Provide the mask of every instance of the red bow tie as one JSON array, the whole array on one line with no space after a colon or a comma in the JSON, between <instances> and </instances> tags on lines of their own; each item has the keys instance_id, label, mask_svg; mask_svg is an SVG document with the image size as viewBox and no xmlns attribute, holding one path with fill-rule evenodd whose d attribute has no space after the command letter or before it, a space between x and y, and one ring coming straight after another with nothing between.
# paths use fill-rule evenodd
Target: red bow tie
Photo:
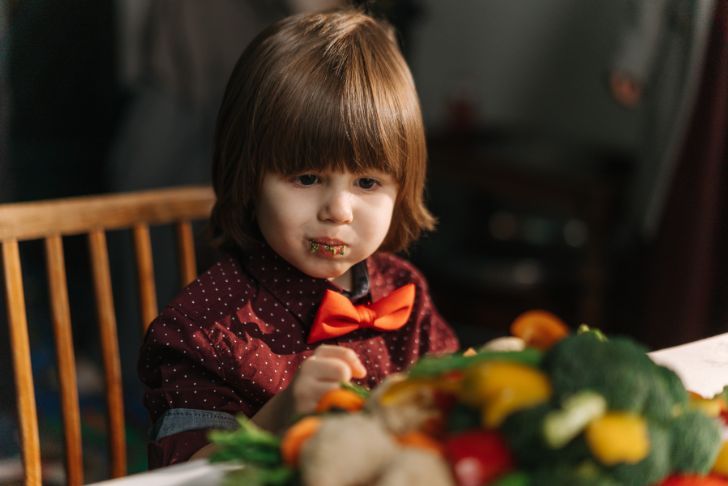
<instances>
[{"instance_id":1,"label":"red bow tie","mask_svg":"<svg viewBox=\"0 0 728 486\"><path fill-rule=\"evenodd\" d=\"M310 344L322 340L341 336L360 328L372 328L383 331L391 331L398 330L406 324L412 311L415 294L415 284L408 284L394 291L387 296L370 305L353 305L349 299L343 295L333 291L327 290L319 308L307 341Z\"/></svg>"}]
</instances>

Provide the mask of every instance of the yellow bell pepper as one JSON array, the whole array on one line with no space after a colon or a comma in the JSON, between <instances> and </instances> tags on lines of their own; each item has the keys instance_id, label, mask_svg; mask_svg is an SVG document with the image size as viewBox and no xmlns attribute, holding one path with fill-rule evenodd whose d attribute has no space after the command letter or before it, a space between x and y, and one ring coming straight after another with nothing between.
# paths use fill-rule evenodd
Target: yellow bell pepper
<instances>
[{"instance_id":1,"label":"yellow bell pepper","mask_svg":"<svg viewBox=\"0 0 728 486\"><path fill-rule=\"evenodd\" d=\"M714 464L712 468L712 472L725 477L728 477L728 441L724 441L722 444Z\"/></svg>"},{"instance_id":2,"label":"yellow bell pepper","mask_svg":"<svg viewBox=\"0 0 728 486\"><path fill-rule=\"evenodd\" d=\"M454 394L458 391L462 377L460 373L450 373L445 375L431 378L407 378L403 380L392 384L384 391L379 399L379 403L384 406L395 406L415 400L423 394L431 394L435 392L442 392Z\"/></svg>"},{"instance_id":3,"label":"yellow bell pepper","mask_svg":"<svg viewBox=\"0 0 728 486\"><path fill-rule=\"evenodd\" d=\"M710 417L716 418L716 417L720 416L721 411L725 408L725 401L721 398L706 398L691 392L689 402L690 406L701 411Z\"/></svg>"},{"instance_id":4,"label":"yellow bell pepper","mask_svg":"<svg viewBox=\"0 0 728 486\"><path fill-rule=\"evenodd\" d=\"M642 460L649 454L650 446L647 424L641 416L626 412L608 412L608 413L590 422L585 431L585 437L592 454L604 465L614 465L620 463L636 463Z\"/></svg>"},{"instance_id":5,"label":"yellow bell pepper","mask_svg":"<svg viewBox=\"0 0 728 486\"><path fill-rule=\"evenodd\" d=\"M488 361L472 367L467 370L462 382L459 395L462 401L472 406L479 407L482 412L482 423L485 428L492 428L499 426L507 416L516 411L536 405L549 399L552 392L550 383L546 375L538 369L518 363L501 361Z\"/></svg>"}]
</instances>

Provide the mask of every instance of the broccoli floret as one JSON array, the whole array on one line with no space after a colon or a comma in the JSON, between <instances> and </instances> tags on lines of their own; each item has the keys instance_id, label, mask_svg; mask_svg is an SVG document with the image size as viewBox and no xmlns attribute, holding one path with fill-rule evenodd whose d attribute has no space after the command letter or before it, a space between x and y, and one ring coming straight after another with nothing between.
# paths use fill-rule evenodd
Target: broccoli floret
<instances>
[{"instance_id":1,"label":"broccoli floret","mask_svg":"<svg viewBox=\"0 0 728 486\"><path fill-rule=\"evenodd\" d=\"M640 461L634 464L620 464L608 469L613 477L621 484L625 486L645 486L655 484L665 477L670 473L671 469L670 457L671 445L670 435L664 427L652 421L647 423L650 443L650 451L647 457Z\"/></svg>"},{"instance_id":2,"label":"broccoli floret","mask_svg":"<svg viewBox=\"0 0 728 486\"><path fill-rule=\"evenodd\" d=\"M586 324L582 323L577 330L577 334L593 333L594 337L603 342L605 342L609 339L603 333L600 329L591 327Z\"/></svg>"},{"instance_id":3,"label":"broccoli floret","mask_svg":"<svg viewBox=\"0 0 728 486\"><path fill-rule=\"evenodd\" d=\"M589 422L605 413L606 409L606 401L602 396L589 390L584 390L568 398L559 410L550 412L546 417L543 426L543 431L546 442L551 447L556 449L562 447L582 432Z\"/></svg>"},{"instance_id":4,"label":"broccoli floret","mask_svg":"<svg viewBox=\"0 0 728 486\"><path fill-rule=\"evenodd\" d=\"M541 468L533 472L530 484L542 486L621 486L619 482L605 473L605 471L596 464L587 460L575 465L558 465L549 467Z\"/></svg>"},{"instance_id":5,"label":"broccoli floret","mask_svg":"<svg viewBox=\"0 0 728 486\"><path fill-rule=\"evenodd\" d=\"M558 410L550 404L542 404L535 407L515 412L507 417L500 429L514 454L520 467L526 468L544 466L551 466L555 463L571 464L580 462L590 457L590 453L582 434L578 436L561 448L556 449L548 445L543 432L544 420L548 414Z\"/></svg>"},{"instance_id":6,"label":"broccoli floret","mask_svg":"<svg viewBox=\"0 0 728 486\"><path fill-rule=\"evenodd\" d=\"M726 385L721 391L716 394L715 394L713 398L721 398L728 403L728 385Z\"/></svg>"},{"instance_id":7,"label":"broccoli floret","mask_svg":"<svg viewBox=\"0 0 728 486\"><path fill-rule=\"evenodd\" d=\"M672 469L678 472L703 474L707 473L714 462L719 451L721 440L721 432L718 423L698 410L688 410L671 421L670 430L673 438L671 452Z\"/></svg>"},{"instance_id":8,"label":"broccoli floret","mask_svg":"<svg viewBox=\"0 0 728 486\"><path fill-rule=\"evenodd\" d=\"M655 365L653 371L654 378L652 382L644 408L644 414L648 417L660 421L670 420L677 415L681 413L686 408L688 401L688 394L679 376L672 370L663 366Z\"/></svg>"},{"instance_id":9,"label":"broccoli floret","mask_svg":"<svg viewBox=\"0 0 728 486\"><path fill-rule=\"evenodd\" d=\"M655 365L646 354L646 349L626 338L613 338L605 342L600 340L591 332L566 338L558 343L544 356L543 365L551 379L556 399L562 401L578 392L585 390L592 390L604 396L610 409L641 413L648 399L655 375L654 370Z\"/></svg>"}]
</instances>

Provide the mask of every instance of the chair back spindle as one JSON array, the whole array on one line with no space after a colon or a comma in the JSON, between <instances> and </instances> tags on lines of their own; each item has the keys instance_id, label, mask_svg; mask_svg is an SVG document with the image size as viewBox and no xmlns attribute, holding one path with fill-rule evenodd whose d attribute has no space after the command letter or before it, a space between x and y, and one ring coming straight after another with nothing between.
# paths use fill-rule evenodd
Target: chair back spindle
<instances>
[{"instance_id":1,"label":"chair back spindle","mask_svg":"<svg viewBox=\"0 0 728 486\"><path fill-rule=\"evenodd\" d=\"M67 475L67 484L72 485L83 484L82 442L81 437L80 414L76 376L75 358L71 325L71 318L66 279L66 273L62 239L60 235L52 235L45 239L46 260L53 327L58 368L61 400L61 409L64 427L65 451L65 461L68 466Z\"/></svg>"},{"instance_id":2,"label":"chair back spindle","mask_svg":"<svg viewBox=\"0 0 728 486\"><path fill-rule=\"evenodd\" d=\"M19 432L22 449L25 484L29 486L40 486L42 480L37 416L31 364L26 312L20 257L17 240L12 238L2 241L2 247L7 308L10 325L10 343L12 352L16 393L16 397L19 420Z\"/></svg>"},{"instance_id":3,"label":"chair back spindle","mask_svg":"<svg viewBox=\"0 0 728 486\"><path fill-rule=\"evenodd\" d=\"M144 224L136 224L133 229L133 234L135 253L137 261L137 271L139 295L142 329L142 335L146 332L147 327L156 316L158 312L152 252L151 239L148 225Z\"/></svg>"},{"instance_id":4,"label":"chair back spindle","mask_svg":"<svg viewBox=\"0 0 728 486\"><path fill-rule=\"evenodd\" d=\"M87 236L104 374L107 411L110 478L127 475L126 442L121 365L106 232L110 230L128 229L132 232L136 267L142 330L145 331L158 312L150 228L154 225L174 225L176 231L180 283L187 286L196 276L195 251L192 221L208 218L214 199L211 188L204 185L138 192L0 205L0 241L2 252L7 310L12 356L25 485L42 485L41 451L31 363L31 353L19 245L21 241L44 239L51 313L60 388L61 411L63 422L66 481L71 486L84 484L82 440L72 321L67 286L66 265L63 248L63 236L83 234Z\"/></svg>"}]
</instances>

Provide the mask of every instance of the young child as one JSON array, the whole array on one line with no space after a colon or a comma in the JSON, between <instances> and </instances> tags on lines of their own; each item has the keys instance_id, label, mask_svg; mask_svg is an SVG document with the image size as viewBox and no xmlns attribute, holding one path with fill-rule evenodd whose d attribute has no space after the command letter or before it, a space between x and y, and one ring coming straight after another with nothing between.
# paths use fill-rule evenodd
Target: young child
<instances>
[{"instance_id":1,"label":"young child","mask_svg":"<svg viewBox=\"0 0 728 486\"><path fill-rule=\"evenodd\" d=\"M210 428L235 428L234 415L243 413L268 430L279 431L294 414L310 412L324 393L348 380L373 388L388 374L405 369L425 354L453 352L459 347L454 333L433 307L424 278L412 265L388 252L405 250L424 230L433 229L433 219L423 204L426 157L423 123L412 77L388 26L354 9L288 17L262 32L243 53L230 78L219 114L213 172L217 199L210 219L218 243L229 254L180 293L152 324L140 352L139 371L146 388L145 403L154 422L149 453L151 468L209 454L206 436Z\"/></svg>"}]
</instances>

